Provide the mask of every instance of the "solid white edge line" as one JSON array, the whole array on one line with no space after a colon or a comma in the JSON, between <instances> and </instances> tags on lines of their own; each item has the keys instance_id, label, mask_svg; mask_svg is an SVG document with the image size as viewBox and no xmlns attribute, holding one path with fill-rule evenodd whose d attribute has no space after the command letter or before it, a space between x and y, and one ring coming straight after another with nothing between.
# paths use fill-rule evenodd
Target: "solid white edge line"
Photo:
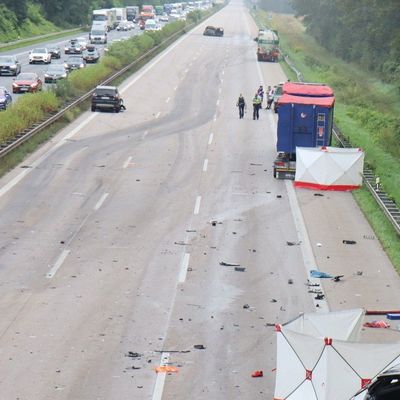
<instances>
[{"instance_id":1,"label":"solid white edge line","mask_svg":"<svg viewBox=\"0 0 400 400\"><path fill-rule=\"evenodd\" d=\"M162 112L158 112L155 117L157 119L160 117L161 113Z\"/></svg>"},{"instance_id":2,"label":"solid white edge line","mask_svg":"<svg viewBox=\"0 0 400 400\"><path fill-rule=\"evenodd\" d=\"M203 165L203 172L206 172L208 168L208 159L205 159Z\"/></svg>"},{"instance_id":3,"label":"solid white edge line","mask_svg":"<svg viewBox=\"0 0 400 400\"><path fill-rule=\"evenodd\" d=\"M220 102L219 98L216 103L217 108L218 107L220 103Z\"/></svg>"},{"instance_id":4,"label":"solid white edge line","mask_svg":"<svg viewBox=\"0 0 400 400\"><path fill-rule=\"evenodd\" d=\"M308 234L302 214L293 185L293 181L289 180L285 180L286 189L287 191L292 215L296 228L298 239L301 243L300 248L301 250L305 268L307 273L307 278L313 283L320 283L319 279L314 279L310 277L310 271L313 269L318 270L318 269L312 249ZM317 303L316 312L329 312L329 307L326 300L315 300L313 295L313 302L316 307ZM319 290L323 291L322 285Z\"/></svg>"},{"instance_id":5,"label":"solid white edge line","mask_svg":"<svg viewBox=\"0 0 400 400\"><path fill-rule=\"evenodd\" d=\"M178 282L180 283L184 283L186 279L187 274L187 270L189 266L190 257L190 253L185 253L182 260L180 272Z\"/></svg>"},{"instance_id":6,"label":"solid white edge line","mask_svg":"<svg viewBox=\"0 0 400 400\"><path fill-rule=\"evenodd\" d=\"M158 372L160 373L157 373L157 376L153 392L152 400L161 400L162 398L164 386L165 385L166 373L162 372ZM166 366L169 360L169 353L162 353L161 356L160 366Z\"/></svg>"},{"instance_id":7,"label":"solid white edge line","mask_svg":"<svg viewBox=\"0 0 400 400\"><path fill-rule=\"evenodd\" d=\"M94 210L97 211L103 204L106 199L109 195L109 193L104 193L100 199L98 201L94 207Z\"/></svg>"},{"instance_id":8,"label":"solid white edge line","mask_svg":"<svg viewBox=\"0 0 400 400\"><path fill-rule=\"evenodd\" d=\"M129 165L131 163L132 157L133 156L129 156L128 158L123 165L123 169L126 169Z\"/></svg>"},{"instance_id":9,"label":"solid white edge line","mask_svg":"<svg viewBox=\"0 0 400 400\"><path fill-rule=\"evenodd\" d=\"M70 252L70 250L63 250L63 251L60 255L55 263L48 273L46 274L46 278L50 279L54 277L61 266L69 254Z\"/></svg>"},{"instance_id":10,"label":"solid white edge line","mask_svg":"<svg viewBox=\"0 0 400 400\"><path fill-rule=\"evenodd\" d=\"M213 141L213 133L210 133L208 143L208 145L211 145Z\"/></svg>"},{"instance_id":11,"label":"solid white edge line","mask_svg":"<svg viewBox=\"0 0 400 400\"><path fill-rule=\"evenodd\" d=\"M194 210L194 214L196 215L199 214L201 201L201 196L197 196L196 199Z\"/></svg>"},{"instance_id":12,"label":"solid white edge line","mask_svg":"<svg viewBox=\"0 0 400 400\"><path fill-rule=\"evenodd\" d=\"M170 99L170 97L169 97L166 99L166 103L169 103Z\"/></svg>"}]
</instances>

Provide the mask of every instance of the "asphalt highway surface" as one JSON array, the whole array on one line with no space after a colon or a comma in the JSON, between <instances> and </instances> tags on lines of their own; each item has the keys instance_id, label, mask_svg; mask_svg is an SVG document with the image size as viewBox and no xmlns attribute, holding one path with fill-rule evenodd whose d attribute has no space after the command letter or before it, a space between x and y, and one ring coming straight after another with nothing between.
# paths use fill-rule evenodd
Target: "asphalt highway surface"
<instances>
[{"instance_id":1,"label":"asphalt highway surface","mask_svg":"<svg viewBox=\"0 0 400 400\"><path fill-rule=\"evenodd\" d=\"M350 193L320 193L294 189L291 182L273 179L272 166L275 154L277 116L270 110L262 110L258 122L251 118L251 99L259 85L274 85L286 79L279 64L256 62L256 26L241 2L235 1L187 34L120 85L127 111L119 113L87 111L0 181L0 398L10 400L126 400L130 399L181 400L272 399L274 390L276 349L273 323L284 323L304 312L354 308L399 308L399 278ZM317 267L324 272L346 275L341 282L324 281L326 300L316 301L306 285L308 270ZM224 26L224 38L202 36L205 25ZM244 120L239 120L236 100L242 92L248 104ZM262 378L250 377L255 369L265 372ZM154 371L159 366L171 368L167 373ZM373 332L373 340L381 340L381 332ZM344 238L358 243L345 246ZM398 341L398 330L390 331ZM287 240L298 244L288 247Z\"/></svg>"}]
</instances>

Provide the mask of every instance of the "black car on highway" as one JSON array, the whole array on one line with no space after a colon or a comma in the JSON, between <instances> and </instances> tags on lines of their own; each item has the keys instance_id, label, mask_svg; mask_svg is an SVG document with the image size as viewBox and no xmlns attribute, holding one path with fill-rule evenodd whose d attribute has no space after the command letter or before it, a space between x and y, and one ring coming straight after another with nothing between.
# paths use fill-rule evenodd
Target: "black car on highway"
<instances>
[{"instance_id":1,"label":"black car on highway","mask_svg":"<svg viewBox=\"0 0 400 400\"><path fill-rule=\"evenodd\" d=\"M12 101L12 97L9 91L4 87L0 87L0 110L6 110L9 105L11 105Z\"/></svg>"},{"instance_id":2,"label":"black car on highway","mask_svg":"<svg viewBox=\"0 0 400 400\"><path fill-rule=\"evenodd\" d=\"M21 71L21 65L16 56L12 55L7 55L9 56L0 56L0 75L12 75L17 76Z\"/></svg>"},{"instance_id":3,"label":"black car on highway","mask_svg":"<svg viewBox=\"0 0 400 400\"><path fill-rule=\"evenodd\" d=\"M208 26L204 29L203 35L208 36L215 36L222 37L224 34L224 30L222 27Z\"/></svg>"},{"instance_id":4,"label":"black car on highway","mask_svg":"<svg viewBox=\"0 0 400 400\"><path fill-rule=\"evenodd\" d=\"M97 109L110 110L117 112L121 110L123 102L118 91L118 88L114 86L97 86L92 96L91 106L91 110L96 111Z\"/></svg>"},{"instance_id":5,"label":"black car on highway","mask_svg":"<svg viewBox=\"0 0 400 400\"><path fill-rule=\"evenodd\" d=\"M86 62L81 56L75 55L77 56L70 56L64 63L64 67L69 71L81 69L86 67Z\"/></svg>"}]
</instances>

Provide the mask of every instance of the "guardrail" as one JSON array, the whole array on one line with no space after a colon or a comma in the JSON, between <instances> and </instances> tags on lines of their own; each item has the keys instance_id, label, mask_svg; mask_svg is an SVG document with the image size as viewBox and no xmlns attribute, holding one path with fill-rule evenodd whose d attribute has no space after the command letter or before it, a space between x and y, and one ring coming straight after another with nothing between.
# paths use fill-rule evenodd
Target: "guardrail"
<instances>
[{"instance_id":1,"label":"guardrail","mask_svg":"<svg viewBox=\"0 0 400 400\"><path fill-rule=\"evenodd\" d=\"M396 204L388 195L388 194L381 190L379 179L370 168L364 167L363 174L363 180L366 186L375 199L378 204L383 211L390 222L393 226L398 235L400 235L400 210ZM333 134L340 146L346 148L351 147L350 143L334 123L333 130ZM296 75L298 82L304 82L304 78L301 72L296 69L296 68L287 55L285 55L284 59L286 63Z\"/></svg>"},{"instance_id":2,"label":"guardrail","mask_svg":"<svg viewBox=\"0 0 400 400\"><path fill-rule=\"evenodd\" d=\"M2 43L0 43L0 49L4 48L18 44L22 44L31 42L35 40L44 39L50 38L58 35L71 33L77 31L84 29L83 25L82 27L79 27L71 29L55 32L50 33L48 34L40 35L28 38L21 39L14 41Z\"/></svg>"}]
</instances>

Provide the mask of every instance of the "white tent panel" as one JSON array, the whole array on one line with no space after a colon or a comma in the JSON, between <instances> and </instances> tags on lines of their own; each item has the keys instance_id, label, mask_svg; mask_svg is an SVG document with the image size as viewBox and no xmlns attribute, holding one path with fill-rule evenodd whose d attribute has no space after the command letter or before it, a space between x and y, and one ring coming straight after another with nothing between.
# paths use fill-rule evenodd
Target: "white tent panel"
<instances>
[{"instance_id":1,"label":"white tent panel","mask_svg":"<svg viewBox=\"0 0 400 400\"><path fill-rule=\"evenodd\" d=\"M300 385L305 380L305 370L299 357L290 346L290 344L282 333L277 333L277 346L278 350L277 365L276 384L275 397L284 399Z\"/></svg>"},{"instance_id":2,"label":"white tent panel","mask_svg":"<svg viewBox=\"0 0 400 400\"><path fill-rule=\"evenodd\" d=\"M308 380L305 380L298 389L287 397L283 398L286 400L303 400L307 399L308 400L318 400L312 382Z\"/></svg>"},{"instance_id":3,"label":"white tent panel","mask_svg":"<svg viewBox=\"0 0 400 400\"><path fill-rule=\"evenodd\" d=\"M392 343L388 344L384 343L379 344L359 343L350 342L334 341L333 345L343 358L349 361L354 370L363 378L367 379L371 379L391 366L400 363L400 347L399 343Z\"/></svg>"},{"instance_id":4,"label":"white tent panel","mask_svg":"<svg viewBox=\"0 0 400 400\"><path fill-rule=\"evenodd\" d=\"M296 167L295 186L300 187L328 190L351 190L362 186L362 175L364 159L364 153L359 149L345 149L329 147L315 148L306 148L296 147Z\"/></svg>"},{"instance_id":5,"label":"white tent panel","mask_svg":"<svg viewBox=\"0 0 400 400\"><path fill-rule=\"evenodd\" d=\"M284 325L285 329L289 329L301 333L318 337L327 337L344 340L356 340L359 332L363 315L363 309L355 309L353 310L345 310L332 313L309 313L303 314L291 322Z\"/></svg>"}]
</instances>

